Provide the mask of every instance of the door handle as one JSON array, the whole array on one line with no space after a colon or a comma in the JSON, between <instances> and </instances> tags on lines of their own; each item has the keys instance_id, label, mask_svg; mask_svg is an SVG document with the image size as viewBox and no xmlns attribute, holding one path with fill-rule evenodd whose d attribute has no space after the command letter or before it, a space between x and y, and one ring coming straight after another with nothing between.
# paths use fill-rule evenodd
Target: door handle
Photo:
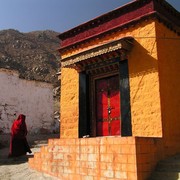
<instances>
[{"instance_id":1,"label":"door handle","mask_svg":"<svg viewBox=\"0 0 180 180\"><path fill-rule=\"evenodd\" d=\"M111 114L111 110L115 108L113 107L108 107L107 110L108 110L108 114Z\"/></svg>"}]
</instances>

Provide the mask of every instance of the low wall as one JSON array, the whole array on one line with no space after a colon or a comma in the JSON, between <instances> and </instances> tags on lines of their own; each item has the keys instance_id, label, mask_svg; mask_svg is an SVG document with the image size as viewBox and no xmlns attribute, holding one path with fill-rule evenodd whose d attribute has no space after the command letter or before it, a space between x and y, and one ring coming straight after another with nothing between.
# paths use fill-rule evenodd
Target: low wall
<instances>
[{"instance_id":1,"label":"low wall","mask_svg":"<svg viewBox=\"0 0 180 180\"><path fill-rule=\"evenodd\" d=\"M33 169L50 174L64 180L75 179L86 179L90 180L99 179L112 179L143 180L149 177L156 164L159 159L163 158L163 154L158 154L161 149L162 145L162 139L148 138L122 137L99 137L97 138L67 139L49 139L48 146L42 147L40 152L34 154L34 158L29 158L29 166Z\"/></svg>"},{"instance_id":2,"label":"low wall","mask_svg":"<svg viewBox=\"0 0 180 180\"><path fill-rule=\"evenodd\" d=\"M10 133L10 129L14 120L20 114L26 114L26 122L29 134L50 133L58 128L54 119L53 91L53 85L49 83L35 81L31 81L19 78L19 74L15 71L12 71L4 69L0 69L0 82L1 86L0 91L0 134Z\"/></svg>"}]
</instances>

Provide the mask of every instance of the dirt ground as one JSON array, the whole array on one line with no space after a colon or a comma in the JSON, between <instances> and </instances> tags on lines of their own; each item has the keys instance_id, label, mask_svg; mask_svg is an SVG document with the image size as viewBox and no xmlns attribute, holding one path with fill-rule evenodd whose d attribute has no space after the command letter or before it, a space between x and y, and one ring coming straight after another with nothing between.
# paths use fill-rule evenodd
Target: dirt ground
<instances>
[{"instance_id":1,"label":"dirt ground","mask_svg":"<svg viewBox=\"0 0 180 180\"><path fill-rule=\"evenodd\" d=\"M50 175L38 172L38 171L33 170L28 167L28 158L33 156L34 152L38 152L40 149L40 147L46 143L47 143L47 139L43 139L42 141L36 141L36 142L31 144L31 146L32 154L28 154L25 156L20 157L16 158L8 158L8 154L9 150L8 144L7 144L3 147L0 148L0 180L57 180L58 178L50 176Z\"/></svg>"}]
</instances>

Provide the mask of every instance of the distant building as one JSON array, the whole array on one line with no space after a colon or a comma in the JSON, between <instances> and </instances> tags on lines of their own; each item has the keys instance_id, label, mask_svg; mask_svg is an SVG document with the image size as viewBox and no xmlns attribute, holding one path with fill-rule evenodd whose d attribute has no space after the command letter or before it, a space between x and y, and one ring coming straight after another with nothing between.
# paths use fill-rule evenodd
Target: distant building
<instances>
[{"instance_id":1,"label":"distant building","mask_svg":"<svg viewBox=\"0 0 180 180\"><path fill-rule=\"evenodd\" d=\"M132 2L63 33L59 35L61 42L61 47L59 51L61 55L61 116L60 139L50 140L48 147L43 147L40 153L35 154L35 158L29 160L30 167L57 176L61 179L86 179L90 180L103 179L144 180L148 178L159 160L180 152L180 107L179 102L180 82L179 84L180 70L180 13L165 1L159 0L142 0Z\"/></svg>"},{"instance_id":2,"label":"distant building","mask_svg":"<svg viewBox=\"0 0 180 180\"><path fill-rule=\"evenodd\" d=\"M54 116L53 97L53 85L49 83L34 81L27 80L19 78L19 73L15 71L1 68L0 71L0 129L0 134L6 134L10 133L13 121L17 118L19 114L26 114L26 122L28 130L28 134L39 134L44 133L48 134L53 132L53 128L55 128ZM1 137L0 141L4 141Z\"/></svg>"}]
</instances>

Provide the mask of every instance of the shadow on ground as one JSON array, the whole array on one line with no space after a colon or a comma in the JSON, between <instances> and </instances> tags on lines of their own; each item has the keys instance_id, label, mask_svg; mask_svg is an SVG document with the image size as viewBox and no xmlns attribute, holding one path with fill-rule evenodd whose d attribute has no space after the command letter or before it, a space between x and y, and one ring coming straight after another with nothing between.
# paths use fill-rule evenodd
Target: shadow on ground
<instances>
[{"instance_id":1,"label":"shadow on ground","mask_svg":"<svg viewBox=\"0 0 180 180\"><path fill-rule=\"evenodd\" d=\"M3 165L14 165L17 164L15 165L20 164L27 162L28 162L28 158L34 157L34 155L24 155L24 156L13 158L4 157L0 159L0 166Z\"/></svg>"},{"instance_id":2,"label":"shadow on ground","mask_svg":"<svg viewBox=\"0 0 180 180\"><path fill-rule=\"evenodd\" d=\"M40 147L43 146L47 145L48 141L48 139L57 138L59 138L59 134L39 134L41 135L37 134L39 135L28 135L27 138L29 144L32 151L32 154L27 153L27 155L22 156L14 158L8 158L9 150L9 143L10 135L0 135L1 140L0 145L0 166L5 165L16 165L28 162L28 158L30 158L34 156L34 153L40 151Z\"/></svg>"}]
</instances>

